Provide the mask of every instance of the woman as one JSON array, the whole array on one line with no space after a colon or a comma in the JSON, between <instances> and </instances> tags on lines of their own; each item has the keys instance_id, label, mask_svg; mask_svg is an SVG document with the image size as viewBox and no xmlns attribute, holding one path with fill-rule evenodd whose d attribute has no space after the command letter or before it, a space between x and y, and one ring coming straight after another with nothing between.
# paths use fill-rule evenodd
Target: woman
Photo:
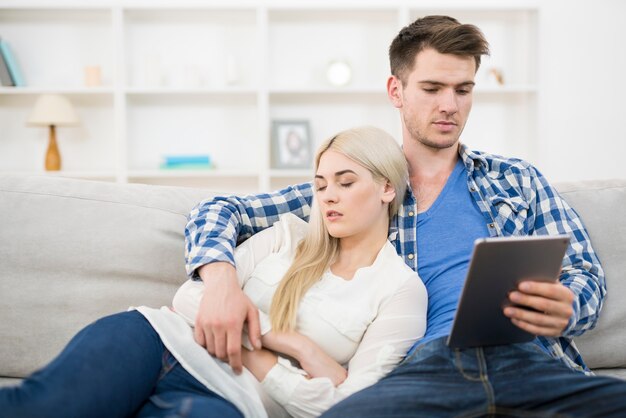
<instances>
[{"instance_id":1,"label":"woman","mask_svg":"<svg viewBox=\"0 0 626 418\"><path fill-rule=\"evenodd\" d=\"M390 217L396 213L406 190L407 168L403 153L392 137L377 128L365 127L344 131L322 144L315 158L315 200L309 224L289 215L239 246L235 256L241 288L257 305L262 322L263 349L244 351L244 374L235 375L228 365L212 357L194 341L191 328L203 289L201 282L186 282L174 297L174 310L143 308L101 319L82 330L53 362L24 381L19 387L0 390L0 413L9 416L206 416L317 416L346 396L372 384L391 370L426 329L427 292L415 272L406 266L387 239Z\"/></svg>"}]
</instances>

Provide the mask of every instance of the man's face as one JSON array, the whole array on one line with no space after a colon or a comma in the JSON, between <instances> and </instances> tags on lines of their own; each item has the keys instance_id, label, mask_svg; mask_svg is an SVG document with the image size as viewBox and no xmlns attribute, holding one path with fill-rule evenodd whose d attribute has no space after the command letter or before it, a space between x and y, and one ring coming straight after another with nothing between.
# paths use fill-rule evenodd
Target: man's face
<instances>
[{"instance_id":1,"label":"man's face","mask_svg":"<svg viewBox=\"0 0 626 418\"><path fill-rule=\"evenodd\" d=\"M403 134L405 146L415 145L406 141L414 141L429 148L442 149L456 145L467 120L472 104L472 95L476 65L473 57L464 57L448 54L442 54L429 47L417 54L413 70L407 76L404 87L398 78L392 76L388 83L388 93L392 102L400 111L403 122Z\"/></svg>"}]
</instances>

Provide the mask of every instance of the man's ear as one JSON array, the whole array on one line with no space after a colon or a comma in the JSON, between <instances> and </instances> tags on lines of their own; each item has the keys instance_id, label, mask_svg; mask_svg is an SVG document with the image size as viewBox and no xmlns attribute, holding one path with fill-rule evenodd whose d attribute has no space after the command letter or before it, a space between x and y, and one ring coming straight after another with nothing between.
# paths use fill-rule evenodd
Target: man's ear
<instances>
[{"instance_id":1,"label":"man's ear","mask_svg":"<svg viewBox=\"0 0 626 418\"><path fill-rule=\"evenodd\" d=\"M383 203L388 203L392 202L396 195L396 192L394 187L387 181L385 184L383 191L382 197L381 199Z\"/></svg>"},{"instance_id":2,"label":"man's ear","mask_svg":"<svg viewBox=\"0 0 626 418\"><path fill-rule=\"evenodd\" d=\"M395 108L402 108L402 83L400 79L393 75L391 75L387 81L387 91L389 99Z\"/></svg>"}]
</instances>

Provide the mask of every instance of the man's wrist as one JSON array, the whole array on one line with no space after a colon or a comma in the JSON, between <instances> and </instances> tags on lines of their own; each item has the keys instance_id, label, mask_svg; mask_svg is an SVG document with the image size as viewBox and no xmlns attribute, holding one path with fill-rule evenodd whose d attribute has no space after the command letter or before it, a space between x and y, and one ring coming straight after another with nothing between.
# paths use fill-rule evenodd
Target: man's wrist
<instances>
[{"instance_id":1,"label":"man's wrist","mask_svg":"<svg viewBox=\"0 0 626 418\"><path fill-rule=\"evenodd\" d=\"M234 266L227 262L220 261L206 264L198 268L197 272L200 277L205 284L206 285L210 285L214 283L218 282L223 284L224 278L236 278L236 270Z\"/></svg>"}]
</instances>

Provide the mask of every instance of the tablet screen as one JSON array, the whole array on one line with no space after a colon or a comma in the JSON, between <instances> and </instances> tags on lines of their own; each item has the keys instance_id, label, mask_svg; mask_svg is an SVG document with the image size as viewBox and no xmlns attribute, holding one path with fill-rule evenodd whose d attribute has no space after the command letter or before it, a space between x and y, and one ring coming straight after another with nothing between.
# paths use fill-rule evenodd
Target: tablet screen
<instances>
[{"instance_id":1,"label":"tablet screen","mask_svg":"<svg viewBox=\"0 0 626 418\"><path fill-rule=\"evenodd\" d=\"M452 330L447 342L448 346L458 348L508 344L531 341L535 336L515 326L503 312L503 308L510 303L508 295L522 280L556 281L560 272L563 258L570 240L565 234L555 236L535 236L484 238L476 241L467 275L452 326Z\"/></svg>"}]
</instances>

